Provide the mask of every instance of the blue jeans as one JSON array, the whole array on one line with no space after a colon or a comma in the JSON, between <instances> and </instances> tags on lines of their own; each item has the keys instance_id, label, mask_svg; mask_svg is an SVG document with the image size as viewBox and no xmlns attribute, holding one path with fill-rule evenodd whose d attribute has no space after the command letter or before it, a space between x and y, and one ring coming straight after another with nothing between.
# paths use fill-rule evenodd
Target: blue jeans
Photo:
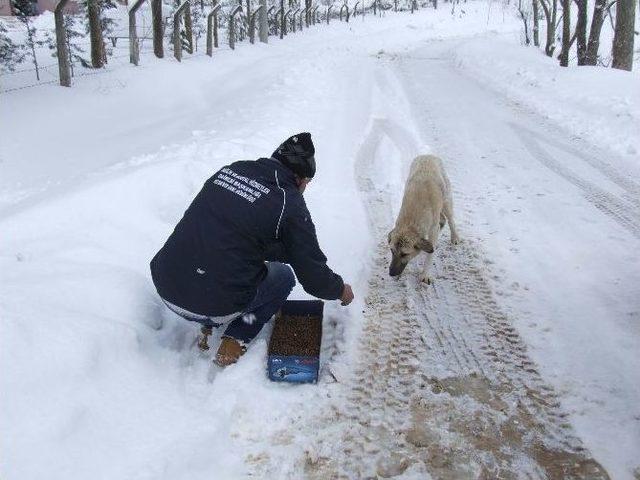
<instances>
[{"instance_id":1,"label":"blue jeans","mask_svg":"<svg viewBox=\"0 0 640 480\"><path fill-rule=\"evenodd\" d=\"M208 328L218 328L228 321L227 317L232 319L222 336L234 338L242 343L247 344L256 337L262 328L280 308L285 301L295 285L295 277L291 268L287 265L277 262L268 262L266 266L268 271L266 276L258 286L256 295L252 301L241 313L223 317L210 317L190 312L165 300L164 301L168 308L182 317L188 320L197 322ZM244 319L250 319L253 323L247 323Z\"/></svg>"},{"instance_id":2,"label":"blue jeans","mask_svg":"<svg viewBox=\"0 0 640 480\"><path fill-rule=\"evenodd\" d=\"M223 336L234 338L242 343L246 344L255 338L266 323L275 315L286 300L296 283L292 269L287 265L277 262L267 262L268 274L259 285L254 299L244 310L241 315L233 320L227 327ZM244 320L250 316L254 322L248 323Z\"/></svg>"}]
</instances>

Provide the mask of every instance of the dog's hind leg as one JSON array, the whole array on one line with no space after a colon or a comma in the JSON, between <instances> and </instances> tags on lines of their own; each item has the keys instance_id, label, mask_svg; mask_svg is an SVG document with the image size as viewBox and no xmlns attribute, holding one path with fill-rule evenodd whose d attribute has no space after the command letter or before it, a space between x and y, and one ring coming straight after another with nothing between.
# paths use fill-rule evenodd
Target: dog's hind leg
<instances>
[{"instance_id":1,"label":"dog's hind leg","mask_svg":"<svg viewBox=\"0 0 640 480\"><path fill-rule=\"evenodd\" d=\"M441 230L443 229L446 223L446 218L443 212L441 211L440 215L439 226Z\"/></svg>"},{"instance_id":2,"label":"dog's hind leg","mask_svg":"<svg viewBox=\"0 0 640 480\"><path fill-rule=\"evenodd\" d=\"M443 208L442 212L446 218L449 226L451 237L451 244L458 244L460 239L458 234L453 216L453 204L450 192L446 197L443 204Z\"/></svg>"}]
</instances>

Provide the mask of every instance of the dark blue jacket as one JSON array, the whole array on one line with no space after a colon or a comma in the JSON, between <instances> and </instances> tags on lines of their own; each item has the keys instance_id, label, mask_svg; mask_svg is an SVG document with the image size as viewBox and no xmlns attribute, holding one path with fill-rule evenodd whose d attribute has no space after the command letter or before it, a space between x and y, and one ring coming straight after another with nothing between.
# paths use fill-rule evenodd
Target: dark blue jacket
<instances>
[{"instance_id":1,"label":"dark blue jacket","mask_svg":"<svg viewBox=\"0 0 640 480\"><path fill-rule=\"evenodd\" d=\"M319 246L314 226L303 198L297 187L293 172L276 160L262 158L256 161L240 161L223 168L207 180L162 248L151 261L152 278L160 296L170 302L194 313L211 316L220 316L242 311L256 295L257 287L266 275L265 260L272 260L289 263L306 292L316 297L328 300L340 298L343 287L343 280L326 265L327 260Z\"/></svg>"}]
</instances>

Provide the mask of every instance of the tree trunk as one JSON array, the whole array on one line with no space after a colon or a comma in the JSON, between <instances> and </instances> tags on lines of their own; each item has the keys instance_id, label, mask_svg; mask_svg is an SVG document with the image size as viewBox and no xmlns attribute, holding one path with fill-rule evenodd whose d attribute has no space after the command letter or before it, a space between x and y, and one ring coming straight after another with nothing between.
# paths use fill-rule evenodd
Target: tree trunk
<instances>
[{"instance_id":1,"label":"tree trunk","mask_svg":"<svg viewBox=\"0 0 640 480\"><path fill-rule=\"evenodd\" d=\"M100 68L103 66L104 52L104 43L102 35L100 16L100 0L89 0L87 6L90 38L91 50L91 61L93 68Z\"/></svg>"},{"instance_id":2,"label":"tree trunk","mask_svg":"<svg viewBox=\"0 0 640 480\"><path fill-rule=\"evenodd\" d=\"M578 9L576 27L575 36L576 34L577 48L577 53L578 65L586 65L587 35L587 31L586 31L588 19L587 6L587 0L574 0Z\"/></svg>"},{"instance_id":3,"label":"tree trunk","mask_svg":"<svg viewBox=\"0 0 640 480\"><path fill-rule=\"evenodd\" d=\"M551 21L552 27L550 31L547 35L549 41L548 45L549 49L548 48L547 54L549 57L553 56L556 46L556 31L558 22L557 18L558 4L558 0L553 0L552 7Z\"/></svg>"},{"instance_id":4,"label":"tree trunk","mask_svg":"<svg viewBox=\"0 0 640 480\"><path fill-rule=\"evenodd\" d=\"M571 0L562 0L563 16L562 43L562 47L561 52L559 58L560 62L560 66L567 67L568 65L569 52L571 44L571 29L570 14Z\"/></svg>"},{"instance_id":5,"label":"tree trunk","mask_svg":"<svg viewBox=\"0 0 640 480\"><path fill-rule=\"evenodd\" d=\"M532 0L533 18L533 41L535 46L538 47L540 46L539 37L539 11L538 0Z\"/></svg>"},{"instance_id":6,"label":"tree trunk","mask_svg":"<svg viewBox=\"0 0 640 480\"><path fill-rule=\"evenodd\" d=\"M600 34L604 20L604 14L607 2L607 0L596 0L590 30L585 59L585 65L596 65L598 56Z\"/></svg>"},{"instance_id":7,"label":"tree trunk","mask_svg":"<svg viewBox=\"0 0 640 480\"><path fill-rule=\"evenodd\" d=\"M553 3L547 3L547 0L538 0L543 10L545 18L546 30L546 35L545 54L550 57L552 56L555 48L555 32L556 22L557 4L557 0L553 0ZM552 8L552 11L549 9Z\"/></svg>"},{"instance_id":8,"label":"tree trunk","mask_svg":"<svg viewBox=\"0 0 640 480\"><path fill-rule=\"evenodd\" d=\"M616 22L612 52L612 68L621 69L631 71L633 63L634 30L635 22L635 10L636 0L618 0L616 6Z\"/></svg>"},{"instance_id":9,"label":"tree trunk","mask_svg":"<svg viewBox=\"0 0 640 480\"><path fill-rule=\"evenodd\" d=\"M162 12L162 0L151 0L153 31L153 41L154 53L157 58L163 58L164 54L163 47L163 40L164 30Z\"/></svg>"}]
</instances>

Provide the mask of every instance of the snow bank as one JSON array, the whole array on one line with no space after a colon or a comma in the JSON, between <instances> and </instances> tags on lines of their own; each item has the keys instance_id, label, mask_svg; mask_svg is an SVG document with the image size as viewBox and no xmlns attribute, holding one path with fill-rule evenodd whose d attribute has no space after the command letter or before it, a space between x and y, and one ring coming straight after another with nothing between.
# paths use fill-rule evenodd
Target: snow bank
<instances>
[{"instance_id":1,"label":"snow bank","mask_svg":"<svg viewBox=\"0 0 640 480\"><path fill-rule=\"evenodd\" d=\"M497 90L504 92L513 100L554 121L574 135L603 148L613 150L637 166L640 162L640 76L639 71L629 72L604 67L574 66L560 68L556 59L545 56L543 51L534 47L526 48L518 43L518 34L474 39L455 49L455 57L459 67Z\"/></svg>"}]
</instances>

